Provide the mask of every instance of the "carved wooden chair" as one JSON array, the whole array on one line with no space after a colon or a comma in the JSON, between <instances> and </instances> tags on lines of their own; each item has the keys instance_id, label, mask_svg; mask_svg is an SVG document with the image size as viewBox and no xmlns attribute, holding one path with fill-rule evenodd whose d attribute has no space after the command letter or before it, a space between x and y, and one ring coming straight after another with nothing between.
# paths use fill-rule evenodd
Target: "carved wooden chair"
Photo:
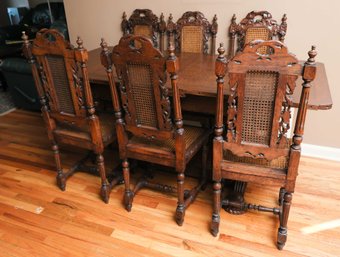
<instances>
[{"instance_id":1,"label":"carved wooden chair","mask_svg":"<svg viewBox=\"0 0 340 257\"><path fill-rule=\"evenodd\" d=\"M274 213L279 216L280 224L278 231L277 248L282 249L286 241L288 216L298 170L299 161L310 87L316 72L315 60L316 52L314 46L308 53L310 58L302 67L294 55L288 53L287 47L279 41L253 41L227 63L223 47L218 48L219 56L216 62L217 88L217 109L215 131L215 137L213 143L213 178L214 202L211 231L214 236L218 235L219 228L221 203L224 208L236 208L239 214L249 209ZM272 208L245 203L243 199L242 190L239 191L240 195L234 195L221 201L221 179L228 179L240 181L238 186L244 190L247 182L265 185L281 186L279 194L279 208ZM289 128L291 113L291 98L296 86L296 80L301 74L304 81L296 121L293 139L288 138L287 132ZM224 76L228 71L230 93L226 113L227 117L223 125L223 96ZM271 49L270 54L262 54L260 49L265 46ZM225 125L226 132L222 131Z\"/></svg>"},{"instance_id":2,"label":"carved wooden chair","mask_svg":"<svg viewBox=\"0 0 340 257\"><path fill-rule=\"evenodd\" d=\"M209 46L208 41L211 37L210 53L215 55L216 47L216 36L218 28L217 19L217 15L214 16L212 24L211 25L201 12L197 11L189 11L184 13L180 19L178 19L177 23L174 23L172 15L170 14L167 26L168 39L169 43L174 43L176 46L176 50L181 52L196 53L208 53Z\"/></svg>"},{"instance_id":3,"label":"carved wooden chair","mask_svg":"<svg viewBox=\"0 0 340 257\"><path fill-rule=\"evenodd\" d=\"M78 38L77 43L78 47L74 48L69 42L64 39L63 35L56 30L43 29L37 33L32 45L29 41L24 32L22 39L24 40L23 50L26 57L31 66L35 83L40 99L42 107L41 110L47 129L48 136L52 144L56 164L57 174L57 184L64 192L66 184L66 181L75 171L80 170L99 171L101 179L101 187L100 194L103 200L108 203L111 187L119 181L115 179L109 185L106 175L103 155L104 147L116 140L116 135L114 123L114 118L110 115L101 116L100 118L96 115L86 66L88 55L86 49L84 49L82 40ZM58 144L74 146L90 150L88 155L73 166L67 172L63 172ZM93 167L85 166L84 163L90 157L95 157L92 152L96 155L97 166Z\"/></svg>"},{"instance_id":4,"label":"carved wooden chair","mask_svg":"<svg viewBox=\"0 0 340 257\"><path fill-rule=\"evenodd\" d=\"M144 186L148 187L178 194L178 202L175 219L178 224L182 225L186 209L195 199L206 179L205 173L207 157L207 147L210 131L199 127L183 126L179 90L177 83L178 60L174 54L174 48L169 49L169 59L164 58L160 51L153 47L151 41L144 37L128 35L122 38L110 54L106 42L102 41L102 49L101 60L107 71L113 97L120 156L122 160L125 188L124 202L126 210L131 211L133 199L138 191ZM133 192L130 187L130 171L128 159L134 159L175 168L177 172L177 188L151 182L143 177L135 186ZM203 146L202 165L202 179L196 187L189 191L184 189L184 182L186 165L191 159ZM171 114L171 104L168 94L168 90L165 84L167 77L166 70L170 74L172 89L173 109L175 113ZM118 89L113 79L112 68L114 64L120 84ZM138 48L132 42L139 41Z\"/></svg>"},{"instance_id":5,"label":"carved wooden chair","mask_svg":"<svg viewBox=\"0 0 340 257\"><path fill-rule=\"evenodd\" d=\"M144 36L152 40L155 47L159 45L160 51L164 51L164 36L166 29L166 24L164 20L163 12L160 17L160 22L156 15L149 9L135 9L129 19L127 19L127 15L124 11L121 24L122 31L124 36L128 34L132 34L138 36ZM159 44L158 44L158 36L159 38Z\"/></svg>"},{"instance_id":6,"label":"carved wooden chair","mask_svg":"<svg viewBox=\"0 0 340 257\"><path fill-rule=\"evenodd\" d=\"M229 29L229 48L228 57L231 58L235 55L235 39L237 38L236 48L236 52L242 51L244 46L250 42L254 40L272 40L277 39L283 43L286 33L287 29L287 25L286 21L287 19L286 14L283 15L281 24L279 25L276 20L272 19L272 15L266 11L251 11L238 25L236 22L236 18L235 14L233 15ZM262 53L266 53L267 49L268 48L264 47L259 51Z\"/></svg>"}]
</instances>

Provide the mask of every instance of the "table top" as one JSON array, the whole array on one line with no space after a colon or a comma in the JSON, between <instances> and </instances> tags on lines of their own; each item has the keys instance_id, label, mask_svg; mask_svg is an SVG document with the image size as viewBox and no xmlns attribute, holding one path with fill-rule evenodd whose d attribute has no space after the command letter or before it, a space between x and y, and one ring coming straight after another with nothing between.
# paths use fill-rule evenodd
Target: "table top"
<instances>
[{"instance_id":1,"label":"table top","mask_svg":"<svg viewBox=\"0 0 340 257\"><path fill-rule=\"evenodd\" d=\"M194 95L212 97L216 97L216 85L215 64L216 56L191 53L182 53L178 55L179 61L178 84L182 95ZM317 70L316 77L312 84L309 101L308 108L316 110L326 110L332 108L332 100L324 64L317 61ZM100 57L101 47L88 52L89 54L88 69L90 82L98 84L108 84L107 76L104 68L100 62ZM297 107L299 102L302 88L302 79L301 75L297 81L297 86L293 95L293 107ZM229 88L225 85L225 94L229 94ZM167 86L171 87L169 79L168 78Z\"/></svg>"}]
</instances>

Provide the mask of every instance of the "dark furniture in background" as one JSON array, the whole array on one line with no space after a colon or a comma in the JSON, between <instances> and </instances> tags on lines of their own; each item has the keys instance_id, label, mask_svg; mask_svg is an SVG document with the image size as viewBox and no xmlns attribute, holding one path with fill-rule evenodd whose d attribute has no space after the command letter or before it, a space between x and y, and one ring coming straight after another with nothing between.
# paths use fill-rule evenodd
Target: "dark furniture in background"
<instances>
[{"instance_id":1,"label":"dark furniture in background","mask_svg":"<svg viewBox=\"0 0 340 257\"><path fill-rule=\"evenodd\" d=\"M161 52L154 48L151 41L144 37L129 35L121 38L120 43L113 48L112 53L108 50L106 43L102 42L101 60L107 71L108 79L112 94L116 120L116 127L118 139L120 157L123 161L123 167L125 186L124 204L127 210L131 210L133 198L140 189L145 186L169 192L178 192L178 201L176 213L176 222L181 226L184 220L185 211L194 200L207 179L205 175L207 156L207 147L210 131L201 127L183 126L179 88L177 82L178 60L174 54L174 48L170 49L168 59L164 58ZM130 176L129 159L134 159L176 168L177 175L177 189L169 186L153 183L143 177L136 185L133 192L130 187ZM202 178L198 185L191 190L184 190L185 170L187 164L202 146ZM172 89L173 115L167 88L165 84L167 77L166 70L170 75ZM116 86L112 69L114 64L119 83L119 92ZM138 41L138 48L134 42Z\"/></svg>"},{"instance_id":2,"label":"dark furniture in background","mask_svg":"<svg viewBox=\"0 0 340 257\"><path fill-rule=\"evenodd\" d=\"M58 2L54 3L50 3L52 15L51 19L49 9L47 3L42 3L31 9L24 15L22 19L18 25L13 25L2 27L0 27L0 58L11 56L16 53L17 55L21 55L21 49L22 43L21 41L22 31L25 31L26 35L31 39L35 38L35 34L42 28L50 28L54 22L58 23L59 28L62 28L61 23L65 24L66 30L62 31L67 39L68 37L65 12L63 3Z\"/></svg>"},{"instance_id":3,"label":"dark furniture in background","mask_svg":"<svg viewBox=\"0 0 340 257\"><path fill-rule=\"evenodd\" d=\"M277 247L282 250L287 238L287 224L291 202L297 176L308 101L312 82L316 75L316 64L314 59L316 52L314 47L308 52L309 58L302 67L294 55L288 53L287 47L279 41L253 41L227 63L223 48L219 47L219 55L216 62L217 94L215 137L213 141L213 177L214 203L211 228L212 235L217 236L219 229L220 217L219 213L222 204L229 212L240 214L249 209L274 213L279 216L280 224L278 231ZM244 190L247 182L265 185L276 185L281 187L278 196L279 208L272 208L245 203L241 194ZM303 77L302 91L298 109L293 138L289 139L287 134L290 125L292 98L298 76ZM222 179L237 180L240 191L221 201L221 188ZM227 110L224 110L224 95L223 90L225 73L228 72L230 93L228 100ZM260 53L263 47L271 48L270 55Z\"/></svg>"},{"instance_id":4,"label":"dark furniture in background","mask_svg":"<svg viewBox=\"0 0 340 257\"><path fill-rule=\"evenodd\" d=\"M244 46L250 42L254 40L266 40L277 39L283 42L286 34L287 29L287 25L286 21L287 19L286 14L283 15L281 24L278 24L276 20L272 19L272 15L266 11L251 11L238 25L236 22L236 18L235 14L233 15L229 29L229 45L228 58L232 58L235 54L235 42L236 44L236 52L242 51ZM259 50L261 53L265 53L266 49L265 47Z\"/></svg>"},{"instance_id":5,"label":"dark furniture in background","mask_svg":"<svg viewBox=\"0 0 340 257\"><path fill-rule=\"evenodd\" d=\"M93 152L96 156L97 165L91 170L99 171L101 179L101 185L100 194L103 200L107 203L109 200L110 190L117 180L115 180L109 185L106 175L103 153L104 147L116 140L116 135L113 116L100 116L96 115L87 71L86 63L88 58L87 50L83 48L83 42L78 38L77 43L78 47L74 48L69 42L65 40L62 34L56 30L43 29L37 33L36 38L32 44L30 44L26 35L23 36L24 42L24 53L28 61L31 66L33 75L42 106L41 111L46 125L48 136L52 144L56 164L57 174L57 185L65 191L66 181L75 171L87 169L83 164ZM88 155L73 166L65 173L62 168L61 157L59 151L59 144L79 147L90 151Z\"/></svg>"},{"instance_id":6,"label":"dark furniture in background","mask_svg":"<svg viewBox=\"0 0 340 257\"><path fill-rule=\"evenodd\" d=\"M130 34L140 36L144 36L152 40L154 46L159 48L162 53L165 50L164 43L165 38L164 37L166 26L163 13L161 15L159 20L157 16L149 9L135 9L128 20L125 11L123 14L123 19L121 23L121 28L123 32L123 36Z\"/></svg>"},{"instance_id":7,"label":"dark furniture in background","mask_svg":"<svg viewBox=\"0 0 340 257\"><path fill-rule=\"evenodd\" d=\"M51 21L47 4L46 3L40 4L30 10L23 18L20 24L0 28L0 58L2 59L0 65L0 78L2 82L10 92L14 101L16 107L29 110L39 110L40 106L38 94L35 87L30 65L27 63L26 59L22 57L22 42L21 38L23 30L29 37L29 39L33 39L37 31L41 28L46 28L57 29L68 41L68 32L63 3L51 3L51 9L53 17L53 23Z\"/></svg>"},{"instance_id":8,"label":"dark furniture in background","mask_svg":"<svg viewBox=\"0 0 340 257\"><path fill-rule=\"evenodd\" d=\"M217 23L217 19L216 15L215 15L211 24L204 16L201 12L197 11L189 11L184 13L180 19L175 23L171 20L173 20L171 13L167 25L167 32L169 36L169 44L172 43L176 45L176 49L178 52L197 53L208 53L208 41L211 37L211 42L210 49L209 53L215 54L216 37L218 27Z\"/></svg>"},{"instance_id":9,"label":"dark furniture in background","mask_svg":"<svg viewBox=\"0 0 340 257\"><path fill-rule=\"evenodd\" d=\"M6 86L6 90L8 89L12 97L14 103L16 107L21 108L28 110L40 110L40 106L41 107L37 91L34 82L30 65L29 65L25 59L18 57L11 57L4 60L0 63L0 74L3 74L3 78L5 82L8 86Z\"/></svg>"}]
</instances>

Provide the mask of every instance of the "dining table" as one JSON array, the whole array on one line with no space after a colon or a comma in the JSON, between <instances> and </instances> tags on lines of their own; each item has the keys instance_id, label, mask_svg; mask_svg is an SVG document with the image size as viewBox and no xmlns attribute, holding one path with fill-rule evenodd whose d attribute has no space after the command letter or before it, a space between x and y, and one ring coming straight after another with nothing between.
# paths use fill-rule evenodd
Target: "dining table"
<instances>
[{"instance_id":1,"label":"dining table","mask_svg":"<svg viewBox=\"0 0 340 257\"><path fill-rule=\"evenodd\" d=\"M178 85L179 85L183 110L192 111L199 113L214 114L216 105L215 101L217 93L216 86L215 63L217 55L213 55L197 53L178 53L176 55L179 60ZM308 109L315 110L327 110L332 108L332 100L324 63L316 62L317 69L316 78L312 83L308 105ZM96 85L104 85L108 86L108 81L105 69L101 64L100 59L101 47L88 52L89 56L87 65L90 83ZM292 96L292 107L298 107L303 83L300 75L296 83L297 86ZM226 80L224 90L226 96L229 96L229 89L227 85L227 77ZM166 84L169 89L171 88L170 78ZM197 105L198 101L201 104ZM303 72L302 67L301 72Z\"/></svg>"},{"instance_id":2,"label":"dining table","mask_svg":"<svg viewBox=\"0 0 340 257\"><path fill-rule=\"evenodd\" d=\"M180 90L181 100L181 107L183 111L206 115L214 115L216 108L216 99L217 93L215 69L215 62L218 55L213 55L197 53L178 53L176 55L179 60L178 85ZM324 64L320 62L316 62L317 71L315 79L311 84L310 97L309 95L308 109L313 110L326 110L331 109L333 104ZM101 47L88 52L89 56L87 65L90 83L98 88L104 87L108 89L108 81L105 69L101 64L100 59ZM232 187L232 190L223 196L221 203L228 202L228 196L232 197L234 202L237 199L241 207L244 200L244 194L246 187L246 182L235 181ZM296 87L291 98L291 106L297 108L299 105L303 81L300 75L296 82ZM227 211L233 214L243 214L242 210L236 207L232 208L225 206L221 206ZM224 93L226 97L229 95L228 80L227 74L225 80ZM170 78L166 83L167 87L171 89ZM301 65L301 74L302 74L304 61L300 61ZM115 80L118 81L116 75Z\"/></svg>"}]
</instances>

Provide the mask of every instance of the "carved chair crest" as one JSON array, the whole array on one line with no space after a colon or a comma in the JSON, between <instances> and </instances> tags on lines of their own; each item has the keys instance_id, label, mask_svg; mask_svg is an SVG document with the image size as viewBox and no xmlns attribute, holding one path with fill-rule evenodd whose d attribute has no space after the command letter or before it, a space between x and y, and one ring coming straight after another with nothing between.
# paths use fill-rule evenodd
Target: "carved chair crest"
<instances>
[{"instance_id":1,"label":"carved chair crest","mask_svg":"<svg viewBox=\"0 0 340 257\"><path fill-rule=\"evenodd\" d=\"M183 14L181 18L177 21L175 29L175 36L176 50L185 51L187 50L189 52L200 50L200 52L208 53L208 40L211 34L215 35L217 33L217 29L216 16L214 18L214 23L213 27L200 11L188 11ZM168 30L172 29L173 25L171 23L169 18ZM187 32L188 36L185 35ZM202 29L197 29L200 27ZM172 22L172 15L171 20Z\"/></svg>"},{"instance_id":2,"label":"carved chair crest","mask_svg":"<svg viewBox=\"0 0 340 257\"><path fill-rule=\"evenodd\" d=\"M159 25L164 26L164 20L160 25L157 16L149 9L135 9L132 14L128 20L125 11L123 14L123 20L121 24L122 29L124 35L130 34L149 37L152 41L155 47L158 47L157 34L159 31Z\"/></svg>"},{"instance_id":3,"label":"carved chair crest","mask_svg":"<svg viewBox=\"0 0 340 257\"><path fill-rule=\"evenodd\" d=\"M229 33L230 37L234 40L235 36L237 36L237 52L242 50L245 44L246 44L253 40L271 40L276 38L283 42L286 34L287 26L286 20L287 20L286 14L283 16L281 24L278 24L276 20L274 20L269 12L265 11L253 11L248 13L246 17L238 24L236 22L236 17L234 14L233 16L231 24L229 28ZM233 53L228 56L232 57Z\"/></svg>"}]
</instances>

